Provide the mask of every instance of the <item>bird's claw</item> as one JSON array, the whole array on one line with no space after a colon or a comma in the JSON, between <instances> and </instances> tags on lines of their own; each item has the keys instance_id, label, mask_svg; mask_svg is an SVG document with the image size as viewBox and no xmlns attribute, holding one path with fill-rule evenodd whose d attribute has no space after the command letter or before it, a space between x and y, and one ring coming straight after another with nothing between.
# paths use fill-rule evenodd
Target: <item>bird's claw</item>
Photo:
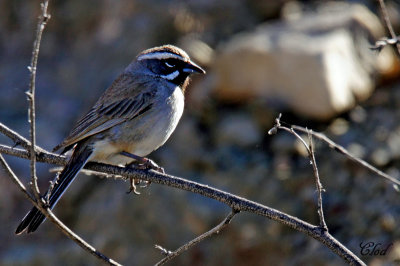
<instances>
[{"instance_id":1,"label":"bird's claw","mask_svg":"<svg viewBox=\"0 0 400 266\"><path fill-rule=\"evenodd\" d=\"M153 170L160 173L164 174L165 172L163 167L158 166L155 162L148 158L135 156L135 161L132 162L126 165L126 167L130 167L134 166L136 169L147 170ZM128 193L127 191L128 194L132 192L132 190L135 194L139 195L140 193L137 189L139 184L141 188L146 188L152 183L149 181L144 181L139 179L131 178L130 179L130 187ZM132 155L129 156L132 157Z\"/></svg>"},{"instance_id":2,"label":"bird's claw","mask_svg":"<svg viewBox=\"0 0 400 266\"><path fill-rule=\"evenodd\" d=\"M151 159L145 158L147 159L144 163L143 165L147 168L146 169L156 170L154 171L161 173L163 173L164 175L165 171L164 168L159 166L153 161Z\"/></svg>"},{"instance_id":3,"label":"bird's claw","mask_svg":"<svg viewBox=\"0 0 400 266\"><path fill-rule=\"evenodd\" d=\"M128 192L127 190L127 194L131 193L133 191L134 194L139 195L140 195L140 192L137 191L137 186L135 186L141 182L138 179L130 178L130 187Z\"/></svg>"},{"instance_id":4,"label":"bird's claw","mask_svg":"<svg viewBox=\"0 0 400 266\"><path fill-rule=\"evenodd\" d=\"M130 187L128 192L127 190L127 194L131 193L133 191L134 194L138 195L142 194L137 190L138 188L138 184L140 188L147 188L152 183L149 181L144 181L139 179L131 178L130 179Z\"/></svg>"}]
</instances>

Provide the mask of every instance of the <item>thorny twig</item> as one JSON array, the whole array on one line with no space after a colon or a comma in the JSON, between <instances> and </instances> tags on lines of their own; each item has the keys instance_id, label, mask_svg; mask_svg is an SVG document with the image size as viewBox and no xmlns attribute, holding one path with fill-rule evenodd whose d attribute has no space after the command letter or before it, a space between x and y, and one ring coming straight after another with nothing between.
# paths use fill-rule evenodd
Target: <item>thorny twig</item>
<instances>
[{"instance_id":1,"label":"thorny twig","mask_svg":"<svg viewBox=\"0 0 400 266\"><path fill-rule=\"evenodd\" d=\"M292 128L289 128L281 125L281 113L275 120L275 124L273 128L269 132L269 134L275 134L277 131L277 129L281 129L291 133L303 144L307 151L312 166L315 179L316 187L318 194L318 212L320 223L320 227L325 231L329 231L325 221L323 210L322 197L322 193L324 190L320 181L320 179L316 161L315 156L314 147L312 137L312 130L305 129L308 135L309 143L308 145L305 140Z\"/></svg>"},{"instance_id":2,"label":"thorny twig","mask_svg":"<svg viewBox=\"0 0 400 266\"><path fill-rule=\"evenodd\" d=\"M212 235L217 234L221 231L230 223L232 219L232 218L239 212L233 209L232 210L224 220L216 226L210 230L206 232L186 243L174 251L170 251L166 249L159 245L155 245L155 248L160 250L166 257L161 260L157 263L156 262L155 266L159 266L163 265L174 258L178 256L185 251L204 240L207 238L211 237Z\"/></svg>"}]
</instances>

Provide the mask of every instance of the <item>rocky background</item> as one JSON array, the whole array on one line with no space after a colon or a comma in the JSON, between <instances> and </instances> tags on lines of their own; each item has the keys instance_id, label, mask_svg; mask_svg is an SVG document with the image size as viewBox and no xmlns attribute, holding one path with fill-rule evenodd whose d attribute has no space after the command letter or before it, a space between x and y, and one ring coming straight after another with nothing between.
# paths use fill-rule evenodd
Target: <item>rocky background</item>
<instances>
[{"instance_id":1,"label":"rocky background","mask_svg":"<svg viewBox=\"0 0 400 266\"><path fill-rule=\"evenodd\" d=\"M193 1L125 0L121 1L72 0L50 2L51 19L44 33L38 68L37 87L37 141L40 146L50 150L64 138L73 124L93 103L124 67L143 49L167 43L175 44L187 50L195 61L207 69L207 75L194 78L186 99L186 111L176 131L166 145L151 155L167 172L219 188L291 214L314 224L318 223L315 188L312 170L304 151L291 135L281 132L273 136L267 134L279 112L283 113L283 121L308 127L323 132L361 158L369 161L391 175L399 177L400 155L400 69L398 60L390 46L379 53L368 49L378 37L388 36L380 22L378 2L372 0L340 2L310 1ZM227 206L201 196L154 184L143 190L141 195L126 194L129 183L80 174L54 211L70 227L105 254L126 265L152 265L163 257L153 244L173 249L218 224L230 210ZM370 265L398 265L400 261L400 218L399 191L389 183L332 150L324 143L316 141L316 154L322 182L327 192L323 196L327 225L335 237ZM205 241L173 261L170 265L341 265L343 261L317 241L270 220L250 214L239 214L222 234ZM2 0L0 4L0 121L28 137L26 90L28 86L28 67L39 8L38 1ZM15 236L13 232L30 205L4 173L0 170L0 265L98 265L98 261L86 253L48 222L32 235ZM387 253L381 256L361 256L360 243L370 242L381 243L381 249L392 244ZM27 183L29 175L29 162L7 157L14 170ZM386 1L396 31L400 33L400 7L398 1ZM38 164L40 186L45 189L54 174L48 171L55 166ZM0 136L1 143L13 145L8 139Z\"/></svg>"}]
</instances>

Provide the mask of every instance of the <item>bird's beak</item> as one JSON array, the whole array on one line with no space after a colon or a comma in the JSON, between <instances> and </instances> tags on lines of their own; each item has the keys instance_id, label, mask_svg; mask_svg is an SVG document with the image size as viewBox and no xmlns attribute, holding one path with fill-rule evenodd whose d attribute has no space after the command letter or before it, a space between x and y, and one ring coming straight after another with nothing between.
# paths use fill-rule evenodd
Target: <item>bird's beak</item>
<instances>
[{"instance_id":1,"label":"bird's beak","mask_svg":"<svg viewBox=\"0 0 400 266\"><path fill-rule=\"evenodd\" d=\"M205 70L204 70L199 66L198 65L191 61L189 61L189 63L188 61L183 69L183 72L190 73L188 74L195 73L199 73L204 74L206 73Z\"/></svg>"}]
</instances>

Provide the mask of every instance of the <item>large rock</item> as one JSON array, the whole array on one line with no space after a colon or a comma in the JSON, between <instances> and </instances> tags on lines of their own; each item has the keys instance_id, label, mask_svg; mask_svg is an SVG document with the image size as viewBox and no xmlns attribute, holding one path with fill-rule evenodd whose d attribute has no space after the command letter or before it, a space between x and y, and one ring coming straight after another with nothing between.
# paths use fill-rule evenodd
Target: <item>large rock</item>
<instances>
[{"instance_id":1,"label":"large rock","mask_svg":"<svg viewBox=\"0 0 400 266\"><path fill-rule=\"evenodd\" d=\"M216 133L217 143L224 145L235 145L244 147L259 144L262 138L260 131L256 123L252 120L250 116L242 114L236 113L232 114L224 117L218 124L216 128Z\"/></svg>"},{"instance_id":2,"label":"large rock","mask_svg":"<svg viewBox=\"0 0 400 266\"><path fill-rule=\"evenodd\" d=\"M369 49L376 38L384 37L384 30L377 17L364 6L342 3L333 3L312 13L307 13L295 16L287 16L287 20L270 24L263 24L252 32L238 34L226 43L220 46L211 73L212 86L217 96L224 101L246 102L255 97L264 97L280 107L286 107L301 115L317 119L327 119L354 106L357 101L366 99L374 89L377 74L388 72L392 66L396 63L392 51L386 48L379 54Z\"/></svg>"}]
</instances>

